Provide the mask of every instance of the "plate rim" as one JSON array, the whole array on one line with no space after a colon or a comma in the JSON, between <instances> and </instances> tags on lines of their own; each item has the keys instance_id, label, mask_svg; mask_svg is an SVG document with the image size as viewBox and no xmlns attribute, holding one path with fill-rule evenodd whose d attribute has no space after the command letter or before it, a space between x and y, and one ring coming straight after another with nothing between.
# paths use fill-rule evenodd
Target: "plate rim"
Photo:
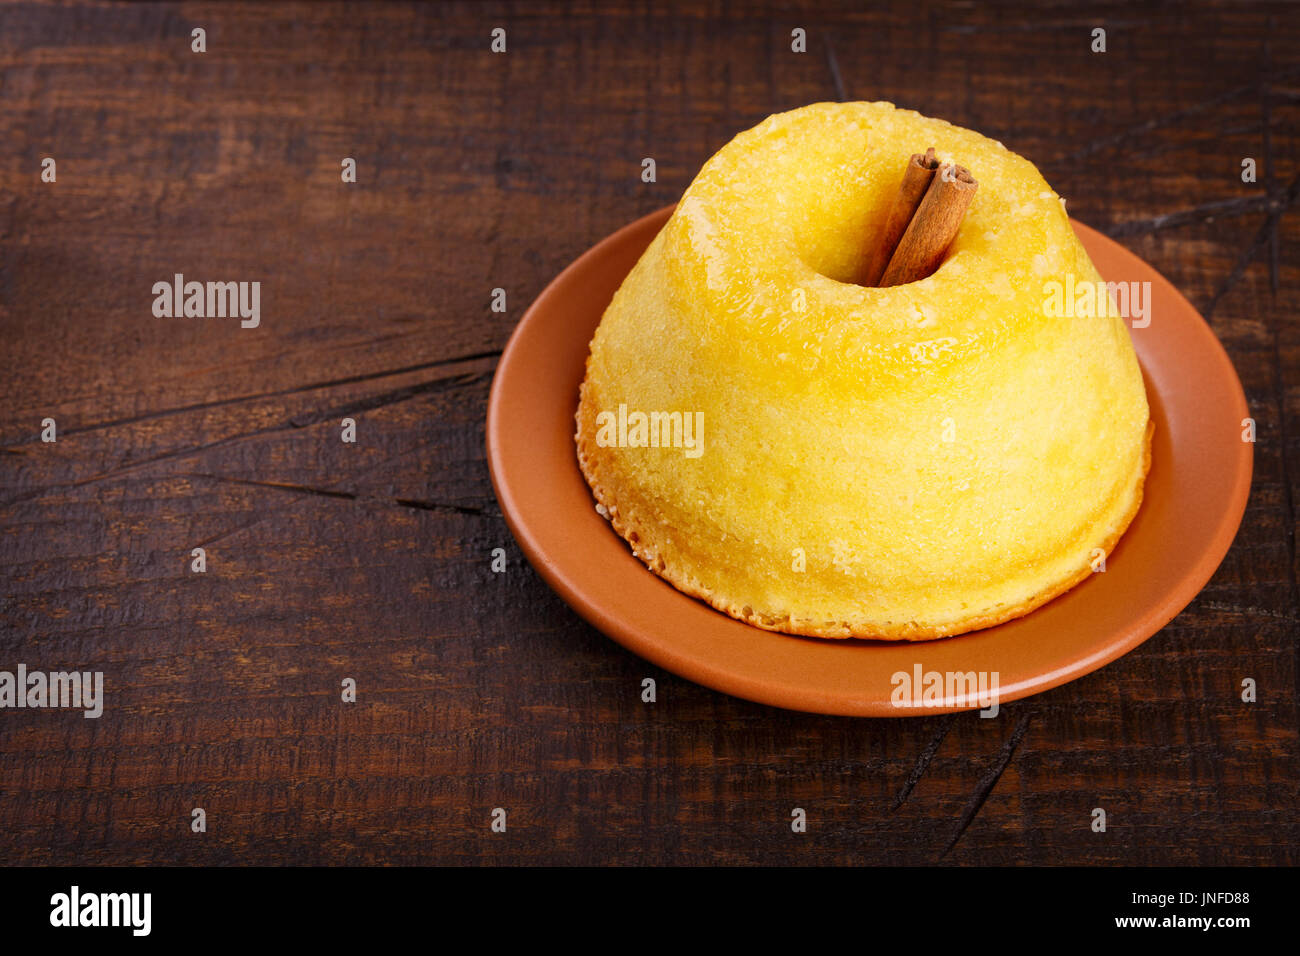
<instances>
[{"instance_id":1,"label":"plate rim","mask_svg":"<svg viewBox=\"0 0 1300 956\"><path fill-rule=\"evenodd\" d=\"M533 531L513 495L499 444L504 428L503 386L516 362L528 360L520 342L572 276L657 221L661 228L677 205L673 203L633 220L588 248L549 281L515 326L495 370L488 403L485 440L491 482L506 524L535 571L587 623L634 654L688 681L753 702L801 712L848 716L885 717L931 716L980 708L978 701L945 699L943 704L901 708L874 700L847 701L836 694L817 700L815 691L801 685L786 685L770 680L760 681L711 666L708 661L673 653L670 646L643 638L637 626L628 625L591 599L563 572L562 567ZM1188 606L1210 581L1231 548L1243 520L1253 482L1253 445L1244 441L1234 481L1211 535L1211 542L1196 563L1197 572L1183 577L1143 614L1125 625L1126 636L1062 667L1036 673L999 688L999 705L1042 693L1101 669L1152 637ZM1198 345L1232 387L1232 399L1243 417L1250 416L1244 390L1231 358L1198 309L1159 271L1118 242L1073 218L1069 219L1077 234L1139 261L1197 320ZM702 612L720 616L722 612L677 591L683 599L698 604ZM637 562L643 574L652 573ZM960 641L964 634L945 639ZM574 452L573 469L579 470ZM911 645L923 648L928 641Z\"/></svg>"}]
</instances>

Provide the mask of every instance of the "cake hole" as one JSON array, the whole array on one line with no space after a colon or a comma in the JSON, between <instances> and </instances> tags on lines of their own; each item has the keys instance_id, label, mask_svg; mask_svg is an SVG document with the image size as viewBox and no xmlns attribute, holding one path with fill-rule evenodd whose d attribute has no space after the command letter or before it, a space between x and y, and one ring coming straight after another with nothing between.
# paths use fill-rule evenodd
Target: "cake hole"
<instances>
[{"instance_id":1,"label":"cake hole","mask_svg":"<svg viewBox=\"0 0 1300 956\"><path fill-rule=\"evenodd\" d=\"M816 205L796 222L793 239L795 248L803 262L818 274L839 283L860 285L867 266L869 255L884 227L892 199L886 190L876 190L851 201L844 190L827 189L819 192Z\"/></svg>"},{"instance_id":2,"label":"cake hole","mask_svg":"<svg viewBox=\"0 0 1300 956\"><path fill-rule=\"evenodd\" d=\"M863 286L871 279L873 253L888 240L886 234L895 201L899 196L909 158L890 156L867 156L855 162L831 163L826 181L811 191L812 201L793 222L793 244L803 262L817 273L838 283ZM894 282L890 285L909 284L938 274L951 256L966 208L977 184L967 170L959 166L940 164L936 158L929 161L936 177L946 170L949 184L955 182L973 187L959 199L953 198L958 189L946 183L941 189L929 189L917 207L916 221L929 225L918 233L932 240L910 243L911 254L902 259L914 267L902 271L913 277L907 282ZM939 208L953 211L952 215L936 214ZM900 238L894 239L896 250L904 245ZM931 211L923 216L919 211L924 206ZM887 261L876 264L883 271Z\"/></svg>"}]
</instances>

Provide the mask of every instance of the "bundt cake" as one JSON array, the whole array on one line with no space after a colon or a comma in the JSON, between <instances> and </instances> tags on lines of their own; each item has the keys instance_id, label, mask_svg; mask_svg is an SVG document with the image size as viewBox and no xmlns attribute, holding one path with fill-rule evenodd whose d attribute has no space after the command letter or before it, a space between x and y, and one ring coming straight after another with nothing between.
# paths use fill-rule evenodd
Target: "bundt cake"
<instances>
[{"instance_id":1,"label":"bundt cake","mask_svg":"<svg viewBox=\"0 0 1300 956\"><path fill-rule=\"evenodd\" d=\"M927 640L998 624L1031 611L1089 576L1137 513L1150 457L1150 421L1143 381L1126 325L1110 300L1062 318L1044 306L1049 283L1096 284L1100 277L1073 231L1060 199L1030 162L977 132L878 103L820 103L772 116L732 140L707 162L610 303L592 341L577 413L577 458L600 510L646 565L677 588L757 627L816 637ZM867 250L885 222L909 154L927 146L978 176L979 188L942 263L928 278L884 288L859 284Z\"/></svg>"}]
</instances>

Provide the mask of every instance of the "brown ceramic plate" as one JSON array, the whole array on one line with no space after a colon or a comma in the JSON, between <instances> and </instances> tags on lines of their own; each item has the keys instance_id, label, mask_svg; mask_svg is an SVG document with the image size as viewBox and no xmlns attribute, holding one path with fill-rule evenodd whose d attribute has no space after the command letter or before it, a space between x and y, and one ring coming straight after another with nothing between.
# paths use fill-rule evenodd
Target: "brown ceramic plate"
<instances>
[{"instance_id":1,"label":"brown ceramic plate","mask_svg":"<svg viewBox=\"0 0 1300 956\"><path fill-rule=\"evenodd\" d=\"M1183 609L1209 580L1230 546L1243 515L1252 474L1252 446L1240 437L1247 403L1231 362L1203 319L1172 285L1136 256L1085 225L1074 225L1103 277L1110 281L1151 281L1151 325L1132 331L1156 427L1144 504L1107 564L1107 569L1023 618L988 629L926 643L810 639L769 632L739 622L676 590L644 567L599 514L575 460L574 415L590 340L613 293L671 213L671 207L644 217L605 239L564 270L527 311L506 347L493 383L487 419L488 455L495 491L512 532L539 574L586 620L626 648L673 673L732 695L789 709L844 715L893 716L950 712L980 707L973 695L953 694L936 707L902 711L891 704L895 672L997 672L1002 703L1044 691L1100 668L1151 636Z\"/></svg>"}]
</instances>

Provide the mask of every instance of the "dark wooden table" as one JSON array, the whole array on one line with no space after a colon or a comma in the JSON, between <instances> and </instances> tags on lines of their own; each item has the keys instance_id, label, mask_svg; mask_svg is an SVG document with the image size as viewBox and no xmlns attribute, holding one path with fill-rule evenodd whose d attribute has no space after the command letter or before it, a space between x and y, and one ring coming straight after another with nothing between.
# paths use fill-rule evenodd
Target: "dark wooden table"
<instances>
[{"instance_id":1,"label":"dark wooden table","mask_svg":"<svg viewBox=\"0 0 1300 956\"><path fill-rule=\"evenodd\" d=\"M872 11L824 3L468 6L3 6L0 21L0 668L103 670L107 689L102 719L56 710L0 710L0 863L47 863L1297 863L1300 828L1296 499L1300 492L1300 215L1300 13L1293 4L1045 4L1033 9L911 2ZM1258 425L1254 490L1236 543L1206 590L1160 634L1102 671L981 720L976 715L873 721L789 713L727 697L656 670L585 626L526 565L499 513L484 461L484 410L496 359L525 307L564 265L616 227L675 200L715 149L771 112L831 99L885 99L983 131L1033 160L1081 218L1153 262L1201 310L1233 358ZM154 317L152 285L178 273L195 280L260 280L262 321ZM642 678L658 680L658 703L640 702ZM490 832L492 808L508 809L507 833ZM794 806L808 810L808 833L790 831ZM491 573L492 549L507 549L508 572ZM1240 701L1242 678L1258 681L1258 702ZM357 183L341 182L342 158L356 158ZM496 26L507 29L507 53L488 49ZM658 182L640 181L645 156L657 159ZM340 441L342 418L356 419L356 444ZM1107 809L1107 832L1091 831L1093 807ZM56 419L57 443L41 442L42 419ZM191 52L192 28L206 29L206 53ZM1107 30L1107 52L1091 52L1093 28ZM793 29L807 30L807 53L791 52ZM1256 159L1258 182L1242 182L1242 159ZM191 571L192 548L206 549L207 572ZM43 158L56 159L57 182L41 182ZM357 703L341 702L343 679L357 681ZM207 832L191 832L194 807L206 810ZM507 312L489 308L496 287L507 290Z\"/></svg>"}]
</instances>

